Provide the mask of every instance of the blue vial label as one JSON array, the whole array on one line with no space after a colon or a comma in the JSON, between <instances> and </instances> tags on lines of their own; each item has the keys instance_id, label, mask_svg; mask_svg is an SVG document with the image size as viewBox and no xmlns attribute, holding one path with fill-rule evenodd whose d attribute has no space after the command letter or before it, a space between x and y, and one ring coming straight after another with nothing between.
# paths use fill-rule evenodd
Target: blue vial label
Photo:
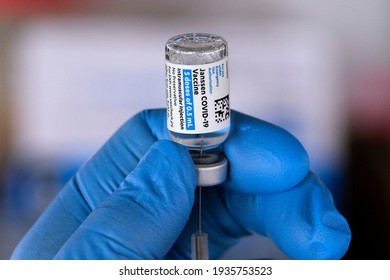
<instances>
[{"instance_id":1,"label":"blue vial label","mask_svg":"<svg viewBox=\"0 0 390 280\"><path fill-rule=\"evenodd\" d=\"M210 64L194 65L182 65L166 62L166 91L167 113L167 125L169 130L180 133L189 134L207 133L222 130L230 125L229 83L227 57L219 61Z\"/></svg>"},{"instance_id":2,"label":"blue vial label","mask_svg":"<svg viewBox=\"0 0 390 280\"><path fill-rule=\"evenodd\" d=\"M192 69L183 69L182 71L184 94L184 101L185 122L186 130L195 130L194 114L193 93Z\"/></svg>"}]
</instances>

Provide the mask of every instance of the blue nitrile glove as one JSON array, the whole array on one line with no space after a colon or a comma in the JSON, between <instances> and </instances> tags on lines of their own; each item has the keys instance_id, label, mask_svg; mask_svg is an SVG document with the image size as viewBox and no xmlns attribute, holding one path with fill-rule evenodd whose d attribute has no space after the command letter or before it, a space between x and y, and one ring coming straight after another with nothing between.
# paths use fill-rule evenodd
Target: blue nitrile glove
<instances>
[{"instance_id":1,"label":"blue nitrile glove","mask_svg":"<svg viewBox=\"0 0 390 280\"><path fill-rule=\"evenodd\" d=\"M196 203L193 210L196 177L192 160L186 148L165 140L169 138L166 128L165 110L147 110L133 117L108 141L96 155L79 170L26 235L15 250L12 257L24 259L175 259L190 258L190 238L197 228ZM296 259L337 259L343 256L349 245L351 235L347 222L335 208L331 194L316 176L309 171L309 163L307 155L301 144L287 132L271 124L236 112L232 112L232 125L229 137L222 146L229 161L229 179L219 187L202 188L203 212L202 228L209 236L210 258L217 258L242 236L255 232L268 236L286 255Z\"/></svg>"}]
</instances>

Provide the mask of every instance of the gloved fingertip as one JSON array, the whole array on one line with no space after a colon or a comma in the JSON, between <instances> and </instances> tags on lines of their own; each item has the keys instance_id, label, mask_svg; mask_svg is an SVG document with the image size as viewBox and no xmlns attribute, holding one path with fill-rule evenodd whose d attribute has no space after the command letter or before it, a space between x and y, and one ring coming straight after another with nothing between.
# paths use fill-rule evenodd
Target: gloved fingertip
<instances>
[{"instance_id":1,"label":"gloved fingertip","mask_svg":"<svg viewBox=\"0 0 390 280\"><path fill-rule=\"evenodd\" d=\"M156 189L160 183L161 184L160 189L163 190L175 191L170 188L166 188L166 185L176 185L189 188L189 192L193 193L196 185L196 174L193 161L187 148L183 146L168 140L161 140L155 142L141 160L138 165L133 171L131 175L126 178L122 187L129 185L133 188L143 188L147 186L154 186ZM150 182L150 184L138 184L135 180L139 181Z\"/></svg>"},{"instance_id":2,"label":"gloved fingertip","mask_svg":"<svg viewBox=\"0 0 390 280\"><path fill-rule=\"evenodd\" d=\"M181 176L187 180L190 185L195 185L192 183L196 182L196 174L193 161L191 156L187 148L181 145L176 143L169 140L159 140L154 143L150 148L148 152L145 156L140 162L142 167L142 161L153 161L157 164L162 163L168 168L173 168L173 173L177 173ZM155 168L153 165L148 164L147 167Z\"/></svg>"},{"instance_id":3,"label":"gloved fingertip","mask_svg":"<svg viewBox=\"0 0 390 280\"><path fill-rule=\"evenodd\" d=\"M238 112L232 112L232 127L229 137L224 144L224 150L229 160L229 178L225 185L226 188L250 194L280 192L291 188L300 182L307 174L309 170L309 159L307 154L301 143L292 135L283 129L267 122L248 116Z\"/></svg>"}]
</instances>

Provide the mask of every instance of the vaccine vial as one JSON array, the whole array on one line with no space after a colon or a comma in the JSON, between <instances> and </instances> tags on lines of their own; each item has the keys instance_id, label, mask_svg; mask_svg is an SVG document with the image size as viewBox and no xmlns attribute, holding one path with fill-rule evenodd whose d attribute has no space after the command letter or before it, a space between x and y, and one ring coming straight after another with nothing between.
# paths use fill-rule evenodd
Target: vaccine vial
<instances>
[{"instance_id":1,"label":"vaccine vial","mask_svg":"<svg viewBox=\"0 0 390 280\"><path fill-rule=\"evenodd\" d=\"M201 231L202 187L213 186L223 183L227 177L228 161L217 148L228 138L230 126L228 58L227 42L221 37L216 35L203 33L190 33L171 37L165 45L166 67L166 91L167 113L167 126L172 140L189 148L192 153L192 157L197 175L199 212L198 230L192 235L191 240L192 259L199 260L208 259L208 235Z\"/></svg>"},{"instance_id":2,"label":"vaccine vial","mask_svg":"<svg viewBox=\"0 0 390 280\"><path fill-rule=\"evenodd\" d=\"M228 60L228 50L226 41L221 36L205 33L190 33L175 36L169 39L165 46L166 68L166 91L167 113L167 126L172 140L185 146L195 152L206 152L218 147L228 137L230 126L229 83ZM203 158L202 161L210 162L214 160L210 158Z\"/></svg>"}]
</instances>

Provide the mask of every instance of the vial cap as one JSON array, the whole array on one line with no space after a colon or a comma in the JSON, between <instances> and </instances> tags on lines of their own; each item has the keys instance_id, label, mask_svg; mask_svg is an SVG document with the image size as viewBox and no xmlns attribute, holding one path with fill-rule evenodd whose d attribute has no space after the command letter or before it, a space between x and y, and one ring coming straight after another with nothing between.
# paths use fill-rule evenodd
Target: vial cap
<instances>
[{"instance_id":1,"label":"vial cap","mask_svg":"<svg viewBox=\"0 0 390 280\"><path fill-rule=\"evenodd\" d=\"M211 186L215 186L220 184L226 181L228 173L228 161L224 155L220 154L217 161L211 163L207 162L202 163L194 161L197 175L197 186L207 187Z\"/></svg>"}]
</instances>

